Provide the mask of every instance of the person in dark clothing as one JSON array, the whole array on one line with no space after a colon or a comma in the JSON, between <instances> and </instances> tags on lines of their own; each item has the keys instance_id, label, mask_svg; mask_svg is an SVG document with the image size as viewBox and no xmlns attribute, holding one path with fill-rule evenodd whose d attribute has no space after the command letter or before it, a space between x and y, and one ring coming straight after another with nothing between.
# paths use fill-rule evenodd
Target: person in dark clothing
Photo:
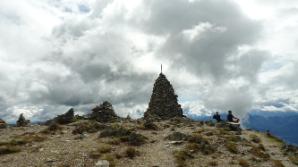
<instances>
[{"instance_id":1,"label":"person in dark clothing","mask_svg":"<svg viewBox=\"0 0 298 167\"><path fill-rule=\"evenodd\" d=\"M222 121L220 116L218 112L216 112L213 116L213 120L214 118L217 122L221 122Z\"/></svg>"},{"instance_id":2,"label":"person in dark clothing","mask_svg":"<svg viewBox=\"0 0 298 167\"><path fill-rule=\"evenodd\" d=\"M233 115L231 110L229 110L228 113L227 117L227 121L230 122L239 123L240 119L239 121L239 118L238 118Z\"/></svg>"}]
</instances>

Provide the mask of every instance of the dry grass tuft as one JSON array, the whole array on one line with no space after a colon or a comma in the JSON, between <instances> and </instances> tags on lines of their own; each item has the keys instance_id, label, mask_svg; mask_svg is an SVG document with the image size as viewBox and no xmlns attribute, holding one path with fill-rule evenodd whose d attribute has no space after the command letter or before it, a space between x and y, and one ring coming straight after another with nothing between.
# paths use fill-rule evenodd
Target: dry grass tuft
<instances>
[{"instance_id":1,"label":"dry grass tuft","mask_svg":"<svg viewBox=\"0 0 298 167\"><path fill-rule=\"evenodd\" d=\"M0 142L0 155L13 153L20 152L21 150L21 148L19 146L27 144L30 144L34 142L41 142L47 139L46 138L46 137L33 133L24 133L23 135L15 136L14 139L6 141L4 141Z\"/></svg>"},{"instance_id":2,"label":"dry grass tuft","mask_svg":"<svg viewBox=\"0 0 298 167\"><path fill-rule=\"evenodd\" d=\"M289 156L289 159L293 164L298 165L298 155L291 155L293 156Z\"/></svg>"},{"instance_id":3,"label":"dry grass tuft","mask_svg":"<svg viewBox=\"0 0 298 167\"><path fill-rule=\"evenodd\" d=\"M112 147L110 145L106 144L101 144L96 147L98 148L94 150L89 153L89 157L93 159L97 159L101 157L102 157L103 154L110 153L112 151Z\"/></svg>"},{"instance_id":4,"label":"dry grass tuft","mask_svg":"<svg viewBox=\"0 0 298 167\"><path fill-rule=\"evenodd\" d=\"M150 121L145 121L142 127L142 129L147 130L158 130L159 129L157 125Z\"/></svg>"},{"instance_id":5,"label":"dry grass tuft","mask_svg":"<svg viewBox=\"0 0 298 167\"><path fill-rule=\"evenodd\" d=\"M9 146L0 146L0 156L6 154L10 154L20 152L21 150L19 147L15 146L7 145Z\"/></svg>"},{"instance_id":6,"label":"dry grass tuft","mask_svg":"<svg viewBox=\"0 0 298 167\"><path fill-rule=\"evenodd\" d=\"M109 139L106 143L112 145L119 145L121 142L122 141L118 138L113 138Z\"/></svg>"},{"instance_id":7,"label":"dry grass tuft","mask_svg":"<svg viewBox=\"0 0 298 167\"><path fill-rule=\"evenodd\" d=\"M173 141L181 141L188 140L190 136L186 134L179 132L174 132L170 134L165 138L165 139Z\"/></svg>"},{"instance_id":8,"label":"dry grass tuft","mask_svg":"<svg viewBox=\"0 0 298 167\"><path fill-rule=\"evenodd\" d=\"M272 163L273 167L285 167L280 160L273 160Z\"/></svg>"},{"instance_id":9,"label":"dry grass tuft","mask_svg":"<svg viewBox=\"0 0 298 167\"><path fill-rule=\"evenodd\" d=\"M106 125L101 124L95 121L85 121L75 124L75 129L71 132L74 134L83 134L85 132L89 133L93 133L98 132L98 131L103 129L106 128Z\"/></svg>"},{"instance_id":10,"label":"dry grass tuft","mask_svg":"<svg viewBox=\"0 0 298 167\"><path fill-rule=\"evenodd\" d=\"M253 134L252 134L249 136L252 142L256 143L260 143L261 141L261 140L257 135Z\"/></svg>"},{"instance_id":11,"label":"dry grass tuft","mask_svg":"<svg viewBox=\"0 0 298 167\"><path fill-rule=\"evenodd\" d=\"M225 135L224 136L225 140L231 142L240 142L242 140L240 136L237 136L233 134L227 134Z\"/></svg>"},{"instance_id":12,"label":"dry grass tuft","mask_svg":"<svg viewBox=\"0 0 298 167\"><path fill-rule=\"evenodd\" d=\"M111 152L112 148L110 145L106 144L100 144L97 149L98 151L99 152L105 154L103 153L107 153Z\"/></svg>"},{"instance_id":13,"label":"dry grass tuft","mask_svg":"<svg viewBox=\"0 0 298 167\"><path fill-rule=\"evenodd\" d=\"M207 139L203 136L199 134L194 134L188 138L189 145L188 143L186 146L186 148L190 150L199 151L206 155L212 154L212 153L216 152L216 150L214 146L209 143Z\"/></svg>"},{"instance_id":14,"label":"dry grass tuft","mask_svg":"<svg viewBox=\"0 0 298 167\"><path fill-rule=\"evenodd\" d=\"M210 161L208 164L208 166L218 166L218 163L215 161Z\"/></svg>"},{"instance_id":15,"label":"dry grass tuft","mask_svg":"<svg viewBox=\"0 0 298 167\"><path fill-rule=\"evenodd\" d=\"M124 153L125 157L129 157L127 158L133 159L135 157L140 155L139 151L138 151L134 148L132 147L130 147L126 149Z\"/></svg>"},{"instance_id":16,"label":"dry grass tuft","mask_svg":"<svg viewBox=\"0 0 298 167\"><path fill-rule=\"evenodd\" d=\"M189 159L193 158L193 156L191 154L184 150L177 150L179 151L175 151L173 154L173 155L175 159L175 161L177 165L177 167L185 167L187 166L186 161Z\"/></svg>"},{"instance_id":17,"label":"dry grass tuft","mask_svg":"<svg viewBox=\"0 0 298 167\"><path fill-rule=\"evenodd\" d=\"M139 146L146 143L147 138L144 136L140 134L138 134L134 132L133 131L122 127L117 127L117 126L115 127L110 127L105 129L101 132L99 137L110 137L119 138L122 142L126 142L130 145L137 146Z\"/></svg>"},{"instance_id":18,"label":"dry grass tuft","mask_svg":"<svg viewBox=\"0 0 298 167\"><path fill-rule=\"evenodd\" d=\"M232 142L227 142L225 145L228 151L229 151L234 154L240 153L239 152L239 151L236 143Z\"/></svg>"},{"instance_id":19,"label":"dry grass tuft","mask_svg":"<svg viewBox=\"0 0 298 167\"><path fill-rule=\"evenodd\" d=\"M264 160L268 160L270 157L270 155L264 152L261 148L253 146L250 151L250 153L259 158L263 159Z\"/></svg>"},{"instance_id":20,"label":"dry grass tuft","mask_svg":"<svg viewBox=\"0 0 298 167\"><path fill-rule=\"evenodd\" d=\"M109 163L109 167L115 167L116 165L116 161L114 156L110 154L107 154L102 157L103 160L107 160Z\"/></svg>"},{"instance_id":21,"label":"dry grass tuft","mask_svg":"<svg viewBox=\"0 0 298 167\"><path fill-rule=\"evenodd\" d=\"M54 123L52 124L51 124L45 129L41 131L41 133L48 134L54 134L58 131L61 131L62 129L62 128L59 124L55 123Z\"/></svg>"},{"instance_id":22,"label":"dry grass tuft","mask_svg":"<svg viewBox=\"0 0 298 167\"><path fill-rule=\"evenodd\" d=\"M0 146L13 146L24 145L30 143L37 142L41 142L47 139L45 138L47 137L38 134L32 133L24 133L23 135L15 136L14 139L8 141L4 141L0 142Z\"/></svg>"}]
</instances>

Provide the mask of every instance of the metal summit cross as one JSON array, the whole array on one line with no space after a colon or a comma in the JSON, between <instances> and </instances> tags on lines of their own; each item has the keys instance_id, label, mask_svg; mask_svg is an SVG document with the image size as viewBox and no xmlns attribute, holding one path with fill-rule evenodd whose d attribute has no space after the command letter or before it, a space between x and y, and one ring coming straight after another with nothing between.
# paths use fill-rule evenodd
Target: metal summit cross
<instances>
[{"instance_id":1,"label":"metal summit cross","mask_svg":"<svg viewBox=\"0 0 298 167\"><path fill-rule=\"evenodd\" d=\"M161 74L162 72L162 63L161 65Z\"/></svg>"}]
</instances>

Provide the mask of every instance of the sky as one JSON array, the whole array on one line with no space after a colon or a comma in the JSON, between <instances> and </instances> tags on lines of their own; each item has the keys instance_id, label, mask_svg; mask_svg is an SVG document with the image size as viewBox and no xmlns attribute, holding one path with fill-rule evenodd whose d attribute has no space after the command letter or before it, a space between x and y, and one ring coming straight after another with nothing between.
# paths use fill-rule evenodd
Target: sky
<instances>
[{"instance_id":1,"label":"sky","mask_svg":"<svg viewBox=\"0 0 298 167\"><path fill-rule=\"evenodd\" d=\"M139 118L147 108L154 82L160 72L160 64L163 64L163 72L171 82L186 114L211 114L216 111L225 112L229 109L242 118L254 109L271 112L280 111L298 111L298 55L298 1L294 0L174 0L168 1L154 0L24 0L0 0L0 118L9 121L15 121L20 113L34 121L43 121L65 112L72 106L78 114L85 114L106 99L112 103L117 114L123 117L129 115L134 118Z\"/></svg>"}]
</instances>

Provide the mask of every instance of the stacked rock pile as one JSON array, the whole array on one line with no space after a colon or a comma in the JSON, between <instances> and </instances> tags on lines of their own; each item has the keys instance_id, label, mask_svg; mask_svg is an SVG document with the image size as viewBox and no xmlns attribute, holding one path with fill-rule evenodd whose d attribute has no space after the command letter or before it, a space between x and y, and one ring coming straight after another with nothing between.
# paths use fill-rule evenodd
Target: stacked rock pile
<instances>
[{"instance_id":1,"label":"stacked rock pile","mask_svg":"<svg viewBox=\"0 0 298 167\"><path fill-rule=\"evenodd\" d=\"M106 101L92 109L92 114L91 112L90 118L95 120L99 122L111 122L117 120L119 118L115 113L111 103L107 101Z\"/></svg>"},{"instance_id":2,"label":"stacked rock pile","mask_svg":"<svg viewBox=\"0 0 298 167\"><path fill-rule=\"evenodd\" d=\"M1 119L0 120L0 129L8 127L7 126L7 125L5 121Z\"/></svg>"},{"instance_id":3,"label":"stacked rock pile","mask_svg":"<svg viewBox=\"0 0 298 167\"><path fill-rule=\"evenodd\" d=\"M178 104L177 97L173 88L170 82L169 82L164 74L160 73L159 77L156 80L153 89L153 93L152 93L148 108L144 115L145 119L155 118L164 119L169 119L175 117L183 117L183 112L180 104Z\"/></svg>"},{"instance_id":4,"label":"stacked rock pile","mask_svg":"<svg viewBox=\"0 0 298 167\"><path fill-rule=\"evenodd\" d=\"M74 109L72 108L68 110L65 114L59 115L53 119L52 120L48 120L45 124L49 125L52 124L56 123L59 124L68 124L74 121L75 120L74 117Z\"/></svg>"},{"instance_id":5,"label":"stacked rock pile","mask_svg":"<svg viewBox=\"0 0 298 167\"><path fill-rule=\"evenodd\" d=\"M30 124L30 120L26 120L23 114L24 113L20 114L19 118L16 123L17 128L18 127L22 127L26 126Z\"/></svg>"}]
</instances>

